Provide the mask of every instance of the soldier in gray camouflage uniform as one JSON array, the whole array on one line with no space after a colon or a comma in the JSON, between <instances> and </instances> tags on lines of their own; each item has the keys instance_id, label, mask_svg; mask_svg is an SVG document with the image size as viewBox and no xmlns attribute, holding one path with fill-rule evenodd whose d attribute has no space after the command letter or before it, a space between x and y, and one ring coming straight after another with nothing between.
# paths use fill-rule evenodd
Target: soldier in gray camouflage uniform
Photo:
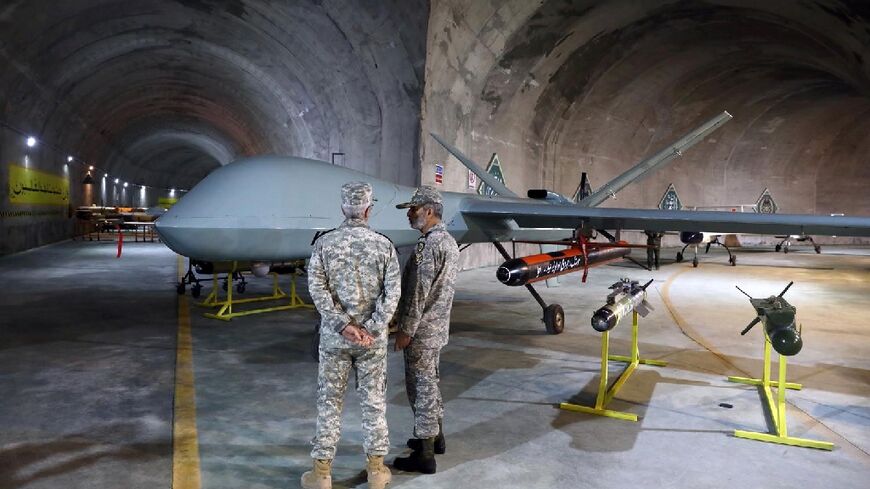
<instances>
[{"instance_id":1,"label":"soldier in gray camouflage uniform","mask_svg":"<svg viewBox=\"0 0 870 489\"><path fill-rule=\"evenodd\" d=\"M321 316L318 378L317 425L311 455L314 460L314 469L302 475L302 487L308 489L331 489L331 465L340 435L342 405L351 369L356 371L363 418L363 425L369 487L383 489L391 480L390 470L383 465L383 458L389 451L388 430L385 414L387 326L396 309L400 294L400 274L396 251L388 238L370 229L367 223L372 207L372 188L368 183L352 182L341 187L342 210L346 218L339 228L324 233L316 240L308 268L309 292Z\"/></svg>"},{"instance_id":2,"label":"soldier in gray camouflage uniform","mask_svg":"<svg viewBox=\"0 0 870 489\"><path fill-rule=\"evenodd\" d=\"M441 196L435 188L423 185L415 193L410 202L399 204L396 208L408 208L409 225L423 233L404 269L402 281L402 295L398 310L398 330L396 334L395 350L404 350L406 391L415 416L414 437L408 441L408 447L415 449L411 456L394 460L394 466L400 470L432 473L436 472L435 453L444 453L445 447L442 427L443 403L439 387L439 373L440 351L448 342L450 315L454 293L454 285L458 269L459 250L455 240L446 230L442 222L443 202Z\"/></svg>"}]
</instances>

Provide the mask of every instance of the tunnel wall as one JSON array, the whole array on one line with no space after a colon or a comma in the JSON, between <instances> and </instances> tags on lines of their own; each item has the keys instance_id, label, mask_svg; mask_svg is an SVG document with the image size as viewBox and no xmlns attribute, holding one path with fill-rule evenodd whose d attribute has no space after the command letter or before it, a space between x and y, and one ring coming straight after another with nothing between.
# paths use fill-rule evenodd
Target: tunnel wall
<instances>
[{"instance_id":1,"label":"tunnel wall","mask_svg":"<svg viewBox=\"0 0 870 489\"><path fill-rule=\"evenodd\" d=\"M14 166L41 171L69 181L75 179L76 169L64 164L62 159L54 156L51 150L43 147L27 148L25 136L0 125L0 255L14 252L69 238L72 234L73 221L70 203L62 205L43 205L13 204L10 200L10 167ZM70 194L67 203L80 198L75 185L70 185Z\"/></svg>"}]
</instances>

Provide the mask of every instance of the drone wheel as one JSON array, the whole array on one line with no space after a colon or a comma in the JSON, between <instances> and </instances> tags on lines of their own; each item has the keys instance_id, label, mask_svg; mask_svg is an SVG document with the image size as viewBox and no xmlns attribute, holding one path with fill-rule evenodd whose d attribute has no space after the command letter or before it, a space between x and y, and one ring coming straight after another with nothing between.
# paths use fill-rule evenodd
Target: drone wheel
<instances>
[{"instance_id":1,"label":"drone wheel","mask_svg":"<svg viewBox=\"0 0 870 489\"><path fill-rule=\"evenodd\" d=\"M558 304L551 304L544 309L544 317L543 319L545 324L546 330L550 334L559 334L563 332L564 328L564 313L562 307Z\"/></svg>"}]
</instances>

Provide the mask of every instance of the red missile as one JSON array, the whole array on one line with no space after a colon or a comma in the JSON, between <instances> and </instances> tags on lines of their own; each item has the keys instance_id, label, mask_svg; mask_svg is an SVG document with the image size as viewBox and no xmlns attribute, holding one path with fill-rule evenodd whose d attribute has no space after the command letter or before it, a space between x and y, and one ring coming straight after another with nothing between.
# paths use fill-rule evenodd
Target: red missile
<instances>
[{"instance_id":1,"label":"red missile","mask_svg":"<svg viewBox=\"0 0 870 489\"><path fill-rule=\"evenodd\" d=\"M499 281L510 286L521 286L581 269L598 265L627 256L630 252L630 248L617 246L599 247L592 245L587 245L587 252L584 256L583 251L578 247L567 248L563 250L508 260L499 267L496 274Z\"/></svg>"}]
</instances>

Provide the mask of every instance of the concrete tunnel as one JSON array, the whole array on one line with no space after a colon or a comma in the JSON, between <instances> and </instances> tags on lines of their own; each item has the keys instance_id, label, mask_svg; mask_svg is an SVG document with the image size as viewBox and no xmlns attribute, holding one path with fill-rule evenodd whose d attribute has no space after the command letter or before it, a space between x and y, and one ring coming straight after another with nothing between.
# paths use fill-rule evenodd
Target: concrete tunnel
<instances>
[{"instance_id":1,"label":"concrete tunnel","mask_svg":"<svg viewBox=\"0 0 870 489\"><path fill-rule=\"evenodd\" d=\"M69 179L69 201L53 206L12 203L6 194L0 202L3 255L71 237L73 230L72 208L83 205L151 206L175 188L180 195L218 166L254 154L287 154L332 161L390 181L411 185L434 182L434 164L445 164L444 190L467 190L467 171L427 135L439 132L483 165L497 152L509 187L518 192L541 186L571 196L583 170L599 185L724 109L736 118L667 168L632 186L605 206L655 207L669 183L674 183L684 204L710 206L754 203L764 188L769 188L782 213L870 215L870 136L870 7L859 1L510 1L271 2L236 0L192 0L133 2L84 0L59 3L10 1L0 11L1 93L3 97L0 193L9 194L9 165L24 166ZM95 184L81 185L90 165ZM25 142L30 135L38 142L31 148Z\"/></svg>"},{"instance_id":2,"label":"concrete tunnel","mask_svg":"<svg viewBox=\"0 0 870 489\"><path fill-rule=\"evenodd\" d=\"M870 0L3 0L0 4L0 422L0 489L254 489L299 487L301 474L311 469L311 440L317 426L321 321L302 273L263 278L225 272L183 275L194 267L157 239L140 242L136 232L93 227L104 208L123 215L180 198L215 170L247 156L273 154L314 158L403 185L436 184L436 165L442 166L441 190L474 193L466 168L428 135L436 132L483 166L497 153L507 186L518 194L541 187L572 197L585 171L596 188L726 109L735 117L673 162L627 188L602 206L655 209L672 183L685 207L751 206L767 188L781 213L870 215ZM668 235L659 263L619 260L593 270L535 282L540 300L494 279L502 258L489 243L464 248L450 311L449 338L438 363L447 447L431 476L396 469L394 460L410 452L407 439L416 437L402 352L386 352L385 400L394 488L487 489L658 487L826 487L866 489L870 467L870 245L870 238L815 236L823 252L798 243L789 254L773 252L774 236L748 238L736 264L718 247L677 262L677 236ZM773 359L794 389L772 401L763 380L766 322L740 333L761 312L738 289L759 300L792 285L784 297L802 338L800 355ZM369 487L364 471L367 429L350 375L333 473L336 488ZM645 317L607 313L608 295L626 278L649 284ZM647 361L618 372L618 356L631 351ZM518 243L515 256L543 253L538 245ZM601 320L622 322L605 336L592 327ZM582 410L593 405L612 412L601 417ZM645 243L642 233L622 233L632 243ZM247 198L247 189L225 197L232 203ZM338 205L338 189L321 204ZM545 322L556 305L562 320ZM39 186L36 198L22 189Z\"/></svg>"}]
</instances>

